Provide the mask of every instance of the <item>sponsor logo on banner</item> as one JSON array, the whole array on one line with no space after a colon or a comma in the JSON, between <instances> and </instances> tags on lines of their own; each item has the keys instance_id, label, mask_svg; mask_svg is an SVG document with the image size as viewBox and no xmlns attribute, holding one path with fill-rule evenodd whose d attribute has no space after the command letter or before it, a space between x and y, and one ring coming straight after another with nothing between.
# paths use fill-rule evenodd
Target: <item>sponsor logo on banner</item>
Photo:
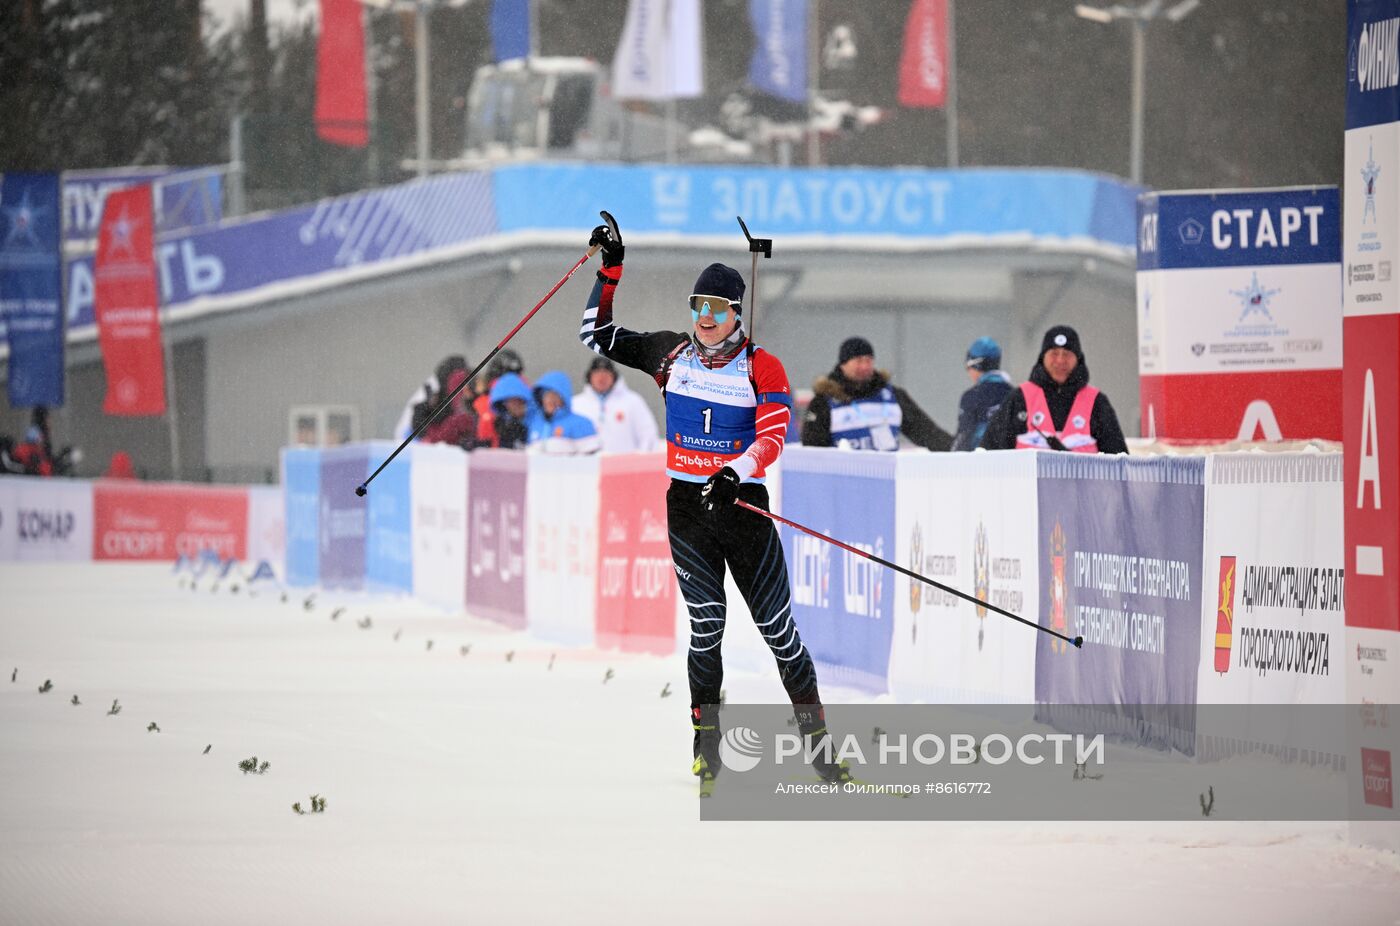
<instances>
[{"instance_id":1,"label":"sponsor logo on banner","mask_svg":"<svg viewBox=\"0 0 1400 926\"><path fill-rule=\"evenodd\" d=\"M1384 647L1356 644L1356 658L1360 674L1364 676L1373 676L1376 671L1375 663L1383 663L1388 662L1388 649Z\"/></svg>"},{"instance_id":2,"label":"sponsor logo on banner","mask_svg":"<svg viewBox=\"0 0 1400 926\"><path fill-rule=\"evenodd\" d=\"M1368 805L1393 809L1393 787L1391 753L1387 750L1361 747L1361 757L1364 801Z\"/></svg>"},{"instance_id":3,"label":"sponsor logo on banner","mask_svg":"<svg viewBox=\"0 0 1400 926\"><path fill-rule=\"evenodd\" d=\"M846 613L859 617L879 619L885 569L871 560L846 551L842 551L844 580L843 591L843 605ZM875 545L856 543L850 545L883 558L883 538L877 538Z\"/></svg>"},{"instance_id":4,"label":"sponsor logo on banner","mask_svg":"<svg viewBox=\"0 0 1400 926\"><path fill-rule=\"evenodd\" d=\"M38 510L19 506L16 511L18 538L19 544L36 544L54 541L65 542L73 533L76 522L76 515L71 510L55 509Z\"/></svg>"},{"instance_id":5,"label":"sponsor logo on banner","mask_svg":"<svg viewBox=\"0 0 1400 926\"><path fill-rule=\"evenodd\" d=\"M983 602L987 601L990 588L990 550L985 525L979 520L974 536L973 547L973 578L974 596ZM985 607L979 605L974 608L979 620L979 650L982 648L983 630L980 621L985 619L987 612Z\"/></svg>"},{"instance_id":6,"label":"sponsor logo on banner","mask_svg":"<svg viewBox=\"0 0 1400 926\"><path fill-rule=\"evenodd\" d=\"M802 534L793 536L793 596L796 604L823 609L828 608L830 603L831 556L832 546L819 539Z\"/></svg>"},{"instance_id":7,"label":"sponsor logo on banner","mask_svg":"<svg viewBox=\"0 0 1400 926\"><path fill-rule=\"evenodd\" d=\"M910 571L917 571L922 567L923 547L923 542L921 525L916 521L911 533L909 563ZM924 585L916 580L909 579L910 593L909 597L911 614L918 615L922 602ZM917 639L917 620L911 623L914 639Z\"/></svg>"},{"instance_id":8,"label":"sponsor logo on banner","mask_svg":"<svg viewBox=\"0 0 1400 926\"><path fill-rule=\"evenodd\" d=\"M207 552L224 560L245 558L248 517L248 502L246 491L210 491L184 488L124 487L99 485L94 488L94 558L101 560L173 560L178 556L194 559Z\"/></svg>"},{"instance_id":9,"label":"sponsor logo on banner","mask_svg":"<svg viewBox=\"0 0 1400 926\"><path fill-rule=\"evenodd\" d=\"M1300 619L1323 612L1343 613L1344 572L1341 568L1264 565L1245 565L1238 582L1243 614L1239 616L1237 665L1262 676L1272 672L1325 676L1330 674L1330 633L1292 627L1250 626L1249 619L1257 609L1295 615ZM1217 636L1217 672L1220 664L1219 636Z\"/></svg>"},{"instance_id":10,"label":"sponsor logo on banner","mask_svg":"<svg viewBox=\"0 0 1400 926\"><path fill-rule=\"evenodd\" d=\"M470 573L473 578L491 574L503 583L510 583L524 574L523 521L520 503L508 499L495 506L490 499L472 499L471 535L468 546L470 553Z\"/></svg>"},{"instance_id":11,"label":"sponsor logo on banner","mask_svg":"<svg viewBox=\"0 0 1400 926\"><path fill-rule=\"evenodd\" d=\"M1357 38L1353 39L1348 51L1348 82L1356 84L1361 92L1366 92L1396 87L1400 80L1400 57L1397 53L1397 46L1400 42L1400 17L1364 23Z\"/></svg>"},{"instance_id":12,"label":"sponsor logo on banner","mask_svg":"<svg viewBox=\"0 0 1400 926\"><path fill-rule=\"evenodd\" d=\"M1050 583L1050 598L1051 604L1050 629L1062 634L1066 633L1068 626L1067 618L1068 590L1065 573L1066 537L1061 524L1057 520L1049 539L1051 572ZM1052 638L1050 645L1053 652L1064 653L1068 645L1056 638Z\"/></svg>"},{"instance_id":13,"label":"sponsor logo on banner","mask_svg":"<svg viewBox=\"0 0 1400 926\"><path fill-rule=\"evenodd\" d=\"M1236 556L1221 556L1219 566L1219 596L1217 608L1217 617L1214 666L1216 672L1224 674L1229 671L1233 634Z\"/></svg>"},{"instance_id":14,"label":"sponsor logo on banner","mask_svg":"<svg viewBox=\"0 0 1400 926\"><path fill-rule=\"evenodd\" d=\"M1199 245L1204 238L1205 226L1195 218L1189 218L1179 224L1178 229L1178 234L1183 245L1192 246Z\"/></svg>"}]
</instances>

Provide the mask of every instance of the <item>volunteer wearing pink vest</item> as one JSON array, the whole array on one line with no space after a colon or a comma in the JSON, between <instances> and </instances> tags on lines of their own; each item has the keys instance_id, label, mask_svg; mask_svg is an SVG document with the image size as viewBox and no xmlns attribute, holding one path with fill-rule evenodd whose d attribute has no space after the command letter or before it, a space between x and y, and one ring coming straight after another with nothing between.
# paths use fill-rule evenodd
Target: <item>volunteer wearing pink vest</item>
<instances>
[{"instance_id":1,"label":"volunteer wearing pink vest","mask_svg":"<svg viewBox=\"0 0 1400 926\"><path fill-rule=\"evenodd\" d=\"M1077 333L1070 327L1061 325L1050 328L1043 339L1039 359L1026 382L1009 394L989 424L979 447L986 449L1050 449L1084 453L1127 453L1128 449L1115 412L1107 396L1089 383L1089 373Z\"/></svg>"}]
</instances>

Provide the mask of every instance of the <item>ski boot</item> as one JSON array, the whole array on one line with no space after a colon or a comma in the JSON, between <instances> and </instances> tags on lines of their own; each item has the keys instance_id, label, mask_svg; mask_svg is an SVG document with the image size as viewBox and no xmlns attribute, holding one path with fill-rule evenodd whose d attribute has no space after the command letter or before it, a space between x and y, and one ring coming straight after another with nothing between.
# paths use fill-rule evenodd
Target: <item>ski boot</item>
<instances>
[{"instance_id":1,"label":"ski boot","mask_svg":"<svg viewBox=\"0 0 1400 926\"><path fill-rule=\"evenodd\" d=\"M836 762L835 747L826 726L823 707L819 704L795 705L795 714L804 742L804 754L810 756L813 770L824 781L838 784L853 781L848 764L844 761Z\"/></svg>"},{"instance_id":2,"label":"ski boot","mask_svg":"<svg viewBox=\"0 0 1400 926\"><path fill-rule=\"evenodd\" d=\"M721 734L717 706L708 705L692 708L691 715L694 734L693 748L694 758L691 772L700 779L700 794L702 798L709 797L713 792L715 780L720 769L720 750Z\"/></svg>"}]
</instances>

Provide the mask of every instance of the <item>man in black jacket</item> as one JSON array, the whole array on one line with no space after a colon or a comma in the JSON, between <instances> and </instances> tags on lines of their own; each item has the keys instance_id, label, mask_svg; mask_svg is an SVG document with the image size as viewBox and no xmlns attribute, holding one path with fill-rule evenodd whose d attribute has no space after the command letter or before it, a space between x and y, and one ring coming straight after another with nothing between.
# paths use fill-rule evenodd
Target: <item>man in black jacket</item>
<instances>
[{"instance_id":1,"label":"man in black jacket","mask_svg":"<svg viewBox=\"0 0 1400 926\"><path fill-rule=\"evenodd\" d=\"M902 388L892 386L888 372L876 370L872 345L863 337L851 337L841 344L837 365L828 376L814 382L814 396L807 408L801 435L803 445L825 447L846 445L855 449L897 451L901 433L917 445L936 451L949 451L954 439L929 417Z\"/></svg>"},{"instance_id":2,"label":"man in black jacket","mask_svg":"<svg viewBox=\"0 0 1400 926\"><path fill-rule=\"evenodd\" d=\"M980 444L983 449L1049 449L1088 453L1127 453L1128 449L1115 412L1107 396L1089 383L1089 373L1077 333L1070 327L1061 325L1049 328L1043 339L1039 360L1031 372L1029 381L1008 395L989 424Z\"/></svg>"}]
</instances>

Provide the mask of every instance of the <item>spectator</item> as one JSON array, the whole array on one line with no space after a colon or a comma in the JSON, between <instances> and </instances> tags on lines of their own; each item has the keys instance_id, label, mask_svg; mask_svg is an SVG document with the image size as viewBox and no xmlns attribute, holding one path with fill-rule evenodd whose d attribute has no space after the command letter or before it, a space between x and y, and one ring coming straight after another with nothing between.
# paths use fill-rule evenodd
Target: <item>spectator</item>
<instances>
[{"instance_id":1,"label":"spectator","mask_svg":"<svg viewBox=\"0 0 1400 926\"><path fill-rule=\"evenodd\" d=\"M484 392L478 395L474 408L478 416L478 429L477 440L478 446L499 446L494 427L494 409L495 401L490 392L502 376L509 374L516 374L528 391L528 381L523 378L524 366L521 357L513 350L506 349L499 352L487 369L487 382Z\"/></svg>"},{"instance_id":2,"label":"spectator","mask_svg":"<svg viewBox=\"0 0 1400 926\"><path fill-rule=\"evenodd\" d=\"M49 477L53 475L53 463L45 448L44 434L40 427L32 425L26 430L23 442L13 448L10 455L17 472L28 475Z\"/></svg>"},{"instance_id":3,"label":"spectator","mask_svg":"<svg viewBox=\"0 0 1400 926\"><path fill-rule=\"evenodd\" d=\"M477 416L472 407L473 395L465 389L453 399L451 406L428 425L421 438L424 442L452 444L468 451L476 448L478 421ZM467 371L463 369L452 372L446 382L444 397L452 392L466 380Z\"/></svg>"},{"instance_id":4,"label":"spectator","mask_svg":"<svg viewBox=\"0 0 1400 926\"><path fill-rule=\"evenodd\" d=\"M596 355L585 373L585 388L573 399L572 410L590 421L598 434L603 452L627 452L648 451L659 446L660 440L656 420L643 398L631 390L618 374L612 360Z\"/></svg>"},{"instance_id":5,"label":"spectator","mask_svg":"<svg viewBox=\"0 0 1400 926\"><path fill-rule=\"evenodd\" d=\"M809 446L845 446L857 449L898 450L901 433L915 444L937 451L948 451L952 445L952 436L935 424L901 387L892 386L888 372L875 370L873 345L862 337L851 337L840 346L837 365L828 376L817 380L814 385L814 396L803 419L802 444Z\"/></svg>"},{"instance_id":6,"label":"spectator","mask_svg":"<svg viewBox=\"0 0 1400 926\"><path fill-rule=\"evenodd\" d=\"M980 445L987 449L1042 449L1067 450L1083 453L1127 453L1128 449L1115 412L1107 396L1089 384L1089 373L1078 335L1073 328L1061 325L1050 328L1044 336L1039 358L1030 375L1030 379L1008 395L989 424Z\"/></svg>"},{"instance_id":7,"label":"spectator","mask_svg":"<svg viewBox=\"0 0 1400 926\"><path fill-rule=\"evenodd\" d=\"M961 397L959 408L958 430L952 447L953 451L971 451L979 445L988 424L1008 393L1014 388L1011 379L1000 369L1002 356L1000 348L996 341L988 337L980 337L969 347L966 357L966 371L972 385Z\"/></svg>"},{"instance_id":8,"label":"spectator","mask_svg":"<svg viewBox=\"0 0 1400 926\"><path fill-rule=\"evenodd\" d=\"M524 380L517 373L506 373L497 379L491 389L489 396L494 422L490 446L506 449L524 449L528 442L528 421L534 413L530 390Z\"/></svg>"},{"instance_id":9,"label":"spectator","mask_svg":"<svg viewBox=\"0 0 1400 926\"><path fill-rule=\"evenodd\" d=\"M560 371L551 371L540 377L533 391L537 407L529 422L529 450L552 454L588 454L598 452L602 443L591 420L571 411L571 383L567 373Z\"/></svg>"},{"instance_id":10,"label":"spectator","mask_svg":"<svg viewBox=\"0 0 1400 926\"><path fill-rule=\"evenodd\" d=\"M461 355L449 355L439 363L433 376L424 382L410 398L395 426L394 434L400 441L416 431L418 427L437 406L445 394L442 384L447 382L453 373L459 370L465 372L467 368L465 358Z\"/></svg>"},{"instance_id":11,"label":"spectator","mask_svg":"<svg viewBox=\"0 0 1400 926\"><path fill-rule=\"evenodd\" d=\"M125 451L118 450L113 453L107 470L103 473L103 478L132 480L137 478L131 456Z\"/></svg>"}]
</instances>

